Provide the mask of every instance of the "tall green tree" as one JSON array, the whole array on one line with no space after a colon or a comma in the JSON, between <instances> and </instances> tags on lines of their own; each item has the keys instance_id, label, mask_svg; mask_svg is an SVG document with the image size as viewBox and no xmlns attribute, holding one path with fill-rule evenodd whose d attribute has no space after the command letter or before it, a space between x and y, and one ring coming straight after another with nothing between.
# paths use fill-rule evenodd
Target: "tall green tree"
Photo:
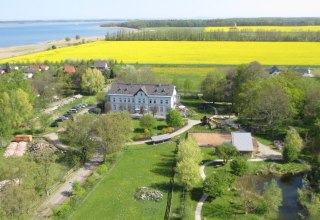
<instances>
[{"instance_id":1,"label":"tall green tree","mask_svg":"<svg viewBox=\"0 0 320 220\"><path fill-rule=\"evenodd\" d=\"M66 127L65 136L67 140L69 145L73 147L79 151L80 158L82 163L84 163L88 161L92 156L96 149L97 145L97 141L94 137L94 134L96 118L93 115L89 114L85 114L77 117L72 121L68 121L68 123Z\"/></svg>"},{"instance_id":2,"label":"tall green tree","mask_svg":"<svg viewBox=\"0 0 320 220\"><path fill-rule=\"evenodd\" d=\"M179 183L183 186L185 190L189 191L199 183L200 181L199 165L194 161L191 159L184 159L179 162L178 162L175 170L177 177Z\"/></svg>"},{"instance_id":3,"label":"tall green tree","mask_svg":"<svg viewBox=\"0 0 320 220\"><path fill-rule=\"evenodd\" d=\"M184 124L184 121L179 111L173 109L169 111L166 116L166 121L168 125L168 126L173 127L178 127Z\"/></svg>"},{"instance_id":4,"label":"tall green tree","mask_svg":"<svg viewBox=\"0 0 320 220\"><path fill-rule=\"evenodd\" d=\"M185 140L181 142L180 142L177 154L177 161L181 161L187 159L193 160L195 163L199 165L202 160L202 154L201 150L195 141L192 137L190 137Z\"/></svg>"},{"instance_id":5,"label":"tall green tree","mask_svg":"<svg viewBox=\"0 0 320 220\"><path fill-rule=\"evenodd\" d=\"M301 150L303 146L303 141L300 136L296 129L292 128L287 131L286 139L285 137L284 144L283 157L284 161L289 162L291 162L298 158L298 155Z\"/></svg>"},{"instance_id":6,"label":"tall green tree","mask_svg":"<svg viewBox=\"0 0 320 220\"><path fill-rule=\"evenodd\" d=\"M92 95L96 94L101 91L104 87L105 81L105 79L103 75L99 70L95 69L87 69L85 73L82 75L81 84L81 89L87 94Z\"/></svg>"},{"instance_id":7,"label":"tall green tree","mask_svg":"<svg viewBox=\"0 0 320 220\"><path fill-rule=\"evenodd\" d=\"M33 189L25 186L25 184L18 185L13 183L14 184L8 184L0 190L0 201L1 199L0 208L0 215L6 219L25 219L27 213L29 213L37 197Z\"/></svg>"},{"instance_id":8,"label":"tall green tree","mask_svg":"<svg viewBox=\"0 0 320 220\"><path fill-rule=\"evenodd\" d=\"M202 80L201 87L201 91L203 94L203 98L208 101L212 102L219 101L217 100L221 99L221 95L223 90L223 86L225 82L225 77L223 74L215 73L209 73L203 81Z\"/></svg>"},{"instance_id":9,"label":"tall green tree","mask_svg":"<svg viewBox=\"0 0 320 220\"><path fill-rule=\"evenodd\" d=\"M228 163L229 160L237 155L238 153L237 149L231 144L225 143L220 145L216 148L216 151L215 151L219 158L223 159L224 163Z\"/></svg>"},{"instance_id":10,"label":"tall green tree","mask_svg":"<svg viewBox=\"0 0 320 220\"><path fill-rule=\"evenodd\" d=\"M132 124L132 120L130 115L127 112L123 111L121 112L111 112L107 114L100 117L96 126L97 134L101 138L101 142L103 153L105 158L107 154L117 152L124 148L126 142L130 141L129 133L133 131Z\"/></svg>"},{"instance_id":11,"label":"tall green tree","mask_svg":"<svg viewBox=\"0 0 320 220\"><path fill-rule=\"evenodd\" d=\"M35 176L36 180L36 188L41 194L43 193L47 195L49 194L49 187L52 182L53 184L53 179L50 171L52 167L54 162L56 161L57 157L54 152L55 151L51 148L43 148L36 151L31 154L32 159L37 163L38 163L38 166L36 170L37 175Z\"/></svg>"}]
</instances>

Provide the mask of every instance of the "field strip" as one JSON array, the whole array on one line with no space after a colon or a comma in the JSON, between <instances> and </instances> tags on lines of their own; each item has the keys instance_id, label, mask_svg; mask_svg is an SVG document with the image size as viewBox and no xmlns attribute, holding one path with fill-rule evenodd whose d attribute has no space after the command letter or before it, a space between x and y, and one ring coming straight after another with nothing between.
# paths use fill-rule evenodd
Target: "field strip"
<instances>
[{"instance_id":1,"label":"field strip","mask_svg":"<svg viewBox=\"0 0 320 220\"><path fill-rule=\"evenodd\" d=\"M0 63L13 62L40 62L49 61L53 62L62 61L68 59L78 60L87 59L114 59L125 63L158 64L201 64L224 65L237 65L254 61L258 61L265 65L303 65L311 66L320 65L320 60L318 56L320 53L320 43L314 42L246 42L212 41L96 41L96 42L63 48L36 53L8 59L1 60Z\"/></svg>"}]
</instances>

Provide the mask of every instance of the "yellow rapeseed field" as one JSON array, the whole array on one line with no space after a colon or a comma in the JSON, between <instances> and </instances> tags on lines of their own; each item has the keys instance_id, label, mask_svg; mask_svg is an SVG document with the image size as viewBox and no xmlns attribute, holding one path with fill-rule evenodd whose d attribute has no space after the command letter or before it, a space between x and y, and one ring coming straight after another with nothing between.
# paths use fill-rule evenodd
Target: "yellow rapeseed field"
<instances>
[{"instance_id":1,"label":"yellow rapeseed field","mask_svg":"<svg viewBox=\"0 0 320 220\"><path fill-rule=\"evenodd\" d=\"M270 31L291 32L295 32L306 31L315 32L320 31L320 26L243 26L231 27L226 26L222 27L207 27L205 28L205 32L221 31L225 31L225 32L238 30L239 31Z\"/></svg>"},{"instance_id":2,"label":"yellow rapeseed field","mask_svg":"<svg viewBox=\"0 0 320 220\"><path fill-rule=\"evenodd\" d=\"M175 74L195 74L193 73L202 74L207 74L211 72L214 72L215 68L209 67L200 67L202 68L196 67L154 67L150 70L155 73Z\"/></svg>"},{"instance_id":3,"label":"yellow rapeseed field","mask_svg":"<svg viewBox=\"0 0 320 220\"><path fill-rule=\"evenodd\" d=\"M213 41L99 41L91 43L68 47L31 54L9 59L1 60L0 63L11 62L28 62L59 61L69 59L113 59L127 63L160 64L227 64L225 65L247 63L253 61L258 61L266 65L320 65L320 43L314 42L235 42Z\"/></svg>"}]
</instances>

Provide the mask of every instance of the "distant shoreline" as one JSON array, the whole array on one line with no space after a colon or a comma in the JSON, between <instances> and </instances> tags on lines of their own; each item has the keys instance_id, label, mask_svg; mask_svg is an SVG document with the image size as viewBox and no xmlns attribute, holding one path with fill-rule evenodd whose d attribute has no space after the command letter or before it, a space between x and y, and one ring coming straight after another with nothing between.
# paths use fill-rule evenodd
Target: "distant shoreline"
<instances>
[{"instance_id":1,"label":"distant shoreline","mask_svg":"<svg viewBox=\"0 0 320 220\"><path fill-rule=\"evenodd\" d=\"M88 42L92 42L96 41L105 40L105 35L100 35L98 36L80 37L79 41L74 38L70 38L70 41L66 41L65 39L59 39L42 42L36 44L17 46L13 46L0 48L0 60L3 59L15 57L43 51L47 50L53 46L53 45L59 48L70 46L71 46L78 43L82 43L84 39L86 43ZM133 28L117 27L105 27L97 26L100 28L112 28L126 31L135 32L139 30Z\"/></svg>"},{"instance_id":2,"label":"distant shoreline","mask_svg":"<svg viewBox=\"0 0 320 220\"><path fill-rule=\"evenodd\" d=\"M84 39L86 43L88 42L92 42L96 41L103 40L105 39L105 35L101 35L103 36L99 36L81 37L80 37L79 41L74 38L70 38L70 41L65 41L67 40L63 39L52 40L36 44L19 46L15 46L0 48L0 60L3 59L19 56L25 55L27 54L39 52L47 50L53 46L54 45L58 48L70 46L71 46L78 43L81 43Z\"/></svg>"}]
</instances>

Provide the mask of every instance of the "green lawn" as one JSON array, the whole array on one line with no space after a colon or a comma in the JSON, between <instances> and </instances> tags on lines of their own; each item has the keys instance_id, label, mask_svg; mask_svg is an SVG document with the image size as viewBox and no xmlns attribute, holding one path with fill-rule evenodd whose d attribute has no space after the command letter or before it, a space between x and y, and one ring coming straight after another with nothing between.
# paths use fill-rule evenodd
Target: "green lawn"
<instances>
[{"instance_id":1,"label":"green lawn","mask_svg":"<svg viewBox=\"0 0 320 220\"><path fill-rule=\"evenodd\" d=\"M3 155L5 151L5 148L1 147L0 150L0 168L2 165L4 160L4 156Z\"/></svg>"},{"instance_id":2,"label":"green lawn","mask_svg":"<svg viewBox=\"0 0 320 220\"><path fill-rule=\"evenodd\" d=\"M144 130L140 125L140 120L138 119L134 119L133 118L132 123L134 130L130 135L131 135L131 138L133 138L141 134L144 134ZM168 126L165 120L157 120L157 125L155 129L154 128L154 133L157 134L162 134L161 131L163 128L167 128Z\"/></svg>"},{"instance_id":3,"label":"green lawn","mask_svg":"<svg viewBox=\"0 0 320 220\"><path fill-rule=\"evenodd\" d=\"M70 219L120 219L163 219L165 213L167 201L167 195L169 187L169 183L171 175L171 168L173 161L175 144L162 144L160 145L150 146L146 145L130 146L124 153L113 169L109 172L83 202L78 207ZM135 201L134 196L136 189L143 186L151 187L162 191L164 195L163 200L159 202L149 201Z\"/></svg>"}]
</instances>

